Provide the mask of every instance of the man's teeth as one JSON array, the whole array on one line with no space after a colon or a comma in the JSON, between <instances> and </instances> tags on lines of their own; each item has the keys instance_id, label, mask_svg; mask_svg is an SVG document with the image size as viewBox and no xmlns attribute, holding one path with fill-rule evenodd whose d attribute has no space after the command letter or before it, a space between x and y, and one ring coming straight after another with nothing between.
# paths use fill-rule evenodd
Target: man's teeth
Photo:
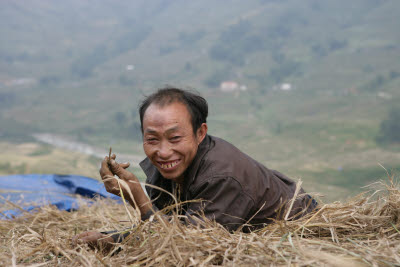
<instances>
[{"instance_id":1,"label":"man's teeth","mask_svg":"<svg viewBox=\"0 0 400 267\"><path fill-rule=\"evenodd\" d=\"M166 169L167 168L171 168L177 165L178 161L168 164L161 164L161 168Z\"/></svg>"}]
</instances>

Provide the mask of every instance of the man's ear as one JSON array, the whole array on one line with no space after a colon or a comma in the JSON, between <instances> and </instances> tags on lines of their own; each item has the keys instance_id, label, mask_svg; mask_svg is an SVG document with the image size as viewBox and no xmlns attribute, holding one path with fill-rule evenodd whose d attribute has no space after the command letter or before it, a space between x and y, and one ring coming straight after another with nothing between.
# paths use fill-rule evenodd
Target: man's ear
<instances>
[{"instance_id":1,"label":"man's ear","mask_svg":"<svg viewBox=\"0 0 400 267\"><path fill-rule=\"evenodd\" d=\"M197 129L196 136L198 144L200 144L202 142L206 135L208 130L208 127L206 123L202 123L200 127Z\"/></svg>"}]
</instances>

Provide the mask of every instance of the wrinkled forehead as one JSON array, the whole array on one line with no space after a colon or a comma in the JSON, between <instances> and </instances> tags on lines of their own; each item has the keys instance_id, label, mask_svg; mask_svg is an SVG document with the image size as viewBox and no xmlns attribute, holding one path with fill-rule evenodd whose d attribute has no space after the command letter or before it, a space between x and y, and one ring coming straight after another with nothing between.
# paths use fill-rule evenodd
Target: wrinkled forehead
<instances>
[{"instance_id":1,"label":"wrinkled forehead","mask_svg":"<svg viewBox=\"0 0 400 267\"><path fill-rule=\"evenodd\" d=\"M147 127L153 129L153 128L164 129L174 127L184 128L188 128L192 129L191 122L191 117L186 105L180 102L173 102L169 104L161 105L153 103L149 106L144 114L143 121L143 129L145 132Z\"/></svg>"}]
</instances>

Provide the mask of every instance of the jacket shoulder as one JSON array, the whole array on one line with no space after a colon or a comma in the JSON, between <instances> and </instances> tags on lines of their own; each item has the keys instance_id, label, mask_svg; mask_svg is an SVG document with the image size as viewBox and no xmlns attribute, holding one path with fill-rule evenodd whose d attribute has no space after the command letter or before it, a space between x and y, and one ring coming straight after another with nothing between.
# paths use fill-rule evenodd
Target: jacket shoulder
<instances>
[{"instance_id":1,"label":"jacket shoulder","mask_svg":"<svg viewBox=\"0 0 400 267\"><path fill-rule=\"evenodd\" d=\"M211 144L209 149L202 159L196 175L196 179L194 179L194 185L196 186L202 183L206 180L224 177L230 177L239 183L242 188L246 189L246 179L253 174L248 173L252 170L257 171L259 163L230 143L218 137L211 137Z\"/></svg>"}]
</instances>

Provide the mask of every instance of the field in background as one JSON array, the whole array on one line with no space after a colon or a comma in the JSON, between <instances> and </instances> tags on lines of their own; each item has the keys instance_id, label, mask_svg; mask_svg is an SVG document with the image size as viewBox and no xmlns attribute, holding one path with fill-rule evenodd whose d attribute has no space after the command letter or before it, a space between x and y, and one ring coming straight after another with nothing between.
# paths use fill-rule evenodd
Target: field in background
<instances>
[{"instance_id":1,"label":"field in background","mask_svg":"<svg viewBox=\"0 0 400 267\"><path fill-rule=\"evenodd\" d=\"M61 134L90 145L106 149L111 145L116 153L142 154L137 106L143 96L166 84L196 88L210 103L209 133L226 139L267 166L281 171L294 179L303 178L306 190L323 193L327 200L342 199L361 191L360 187L387 176L382 164L389 172L400 168L400 145L383 146L375 143L381 124L392 107L399 107L400 93L400 37L398 33L400 4L397 0L379 1L325 1L311 0L306 3L290 0L286 1L232 0L222 2L209 0L199 2L183 1L101 1L93 8L93 3L76 0L60 3L48 0L36 2L1 2L0 19L4 26L0 28L0 70L0 144L4 157L0 159L0 174L43 172L80 174L98 178L99 159L34 143L31 135L37 133ZM219 85L224 81L233 81L247 89L222 92ZM281 90L283 84L291 84L291 90Z\"/></svg>"},{"instance_id":2,"label":"field in background","mask_svg":"<svg viewBox=\"0 0 400 267\"><path fill-rule=\"evenodd\" d=\"M15 144L3 142L0 142L0 149L3 156L0 160L0 175L18 174L41 173L69 174L82 175L99 179L98 171L99 167L99 159L74 152L55 148L50 146L36 143L27 143Z\"/></svg>"},{"instance_id":3,"label":"field in background","mask_svg":"<svg viewBox=\"0 0 400 267\"><path fill-rule=\"evenodd\" d=\"M0 159L0 175L39 173L48 173L81 175L91 177L96 179L100 179L98 171L100 165L101 159L93 156L90 156L80 153L53 147L49 145L34 143L25 143L15 144L4 142L0 142L0 150L6 155ZM388 181L388 176L386 170L380 166L368 166L360 167L346 166L339 169L333 169L327 164L323 165L323 162L315 160L315 165L305 165L295 170L293 166L288 162L274 159L267 166L277 169L293 178L295 180L301 179L303 182L303 187L310 193L321 195L324 202L330 202L338 200L344 200L366 190L364 186L380 180ZM145 182L145 176L143 172L136 164L129 168L141 181ZM398 174L399 166L394 164L400 162L395 158L390 159L394 161L393 166L384 166L390 174ZM391 157L399 157L398 153L394 153L385 155ZM298 158L288 158L294 162L299 162ZM376 153L384 154L384 151L373 151ZM369 157L364 160L368 163Z\"/></svg>"},{"instance_id":4,"label":"field in background","mask_svg":"<svg viewBox=\"0 0 400 267\"><path fill-rule=\"evenodd\" d=\"M98 179L100 179L99 171L100 165L102 159L94 156L90 156L85 154L64 149L57 148L52 146L40 143L17 143L0 142L0 150L4 155L0 160L0 176L16 174L28 174L32 173L39 174L65 174L80 175ZM141 169L135 164L133 164L127 169L136 174L141 181L145 181L145 176Z\"/></svg>"}]
</instances>

